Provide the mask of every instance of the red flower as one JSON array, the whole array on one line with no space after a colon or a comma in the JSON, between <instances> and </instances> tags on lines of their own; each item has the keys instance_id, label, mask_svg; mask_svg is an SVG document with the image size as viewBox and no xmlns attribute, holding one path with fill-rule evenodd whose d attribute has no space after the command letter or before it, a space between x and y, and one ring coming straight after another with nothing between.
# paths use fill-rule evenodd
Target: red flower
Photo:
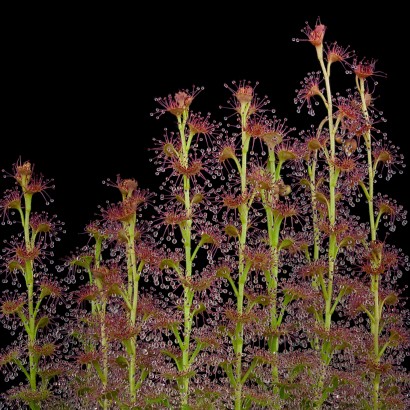
<instances>
[{"instance_id":1,"label":"red flower","mask_svg":"<svg viewBox=\"0 0 410 410\"><path fill-rule=\"evenodd\" d=\"M349 46L344 48L339 45L335 42L331 44L331 45L327 47L327 60L329 63L340 62L343 64L347 62L346 60L352 57L353 53L353 52L348 50Z\"/></svg>"},{"instance_id":2,"label":"red flower","mask_svg":"<svg viewBox=\"0 0 410 410\"><path fill-rule=\"evenodd\" d=\"M187 114L189 110L191 104L194 99L204 88L196 88L194 87L191 93L187 90L182 90L173 95L169 95L163 98L156 98L155 101L159 103L163 107L155 110L158 115L157 118L166 112L168 112L178 117L185 113Z\"/></svg>"},{"instance_id":3,"label":"red flower","mask_svg":"<svg viewBox=\"0 0 410 410\"><path fill-rule=\"evenodd\" d=\"M382 77L386 77L386 74L382 72L375 69L375 67L377 60L373 59L369 60L365 59L363 59L359 61L355 58L352 65L353 71L357 77L358 78L364 80L368 79L368 78L377 76Z\"/></svg>"},{"instance_id":4,"label":"red flower","mask_svg":"<svg viewBox=\"0 0 410 410\"><path fill-rule=\"evenodd\" d=\"M323 43L324 35L325 35L326 27L325 25L321 24L320 19L318 19L314 28L312 29L309 24L306 25L304 29L302 29L302 31L307 37L309 42L316 47L320 47Z\"/></svg>"}]
</instances>

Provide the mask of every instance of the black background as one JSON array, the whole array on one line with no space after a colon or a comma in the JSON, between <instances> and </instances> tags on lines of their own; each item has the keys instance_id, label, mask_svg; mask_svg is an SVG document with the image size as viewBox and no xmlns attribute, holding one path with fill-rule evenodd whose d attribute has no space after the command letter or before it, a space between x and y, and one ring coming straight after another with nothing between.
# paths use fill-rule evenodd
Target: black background
<instances>
[{"instance_id":1,"label":"black background","mask_svg":"<svg viewBox=\"0 0 410 410\"><path fill-rule=\"evenodd\" d=\"M67 232L61 246L70 249L79 244L84 227L93 218L98 205L115 195L100 183L105 178L115 179L116 175L136 178L141 187L156 191L163 178L154 176L155 168L149 160L153 137L162 137L163 127L174 128L173 116L163 116L159 121L150 115L157 106L153 98L197 85L206 87L192 106L192 110L210 111L219 122L226 113L219 110L219 105L226 105L229 94L223 85L234 80L259 81L258 94L268 96L279 117L289 117L289 124L300 129L317 120L308 116L306 111L298 115L293 101L295 90L307 72L319 69L314 49L308 42L292 43L294 37L305 38L300 31L308 20L313 27L318 16L327 27L325 39L353 48L360 57L374 58L378 60L376 68L387 74L387 78L378 78L380 84L376 90L378 108L383 110L388 121L384 129L408 159L409 147L407 126L408 112L407 44L405 34L405 17L398 12L393 19L387 18L389 10L357 11L341 9L334 13L292 13L258 6L222 11L203 7L199 2L194 9L178 5L145 5L146 9L128 8L83 8L20 10L7 16L9 25L3 42L2 121L0 167L8 169L20 157L34 163L37 171L56 181L53 209L66 224ZM408 175L408 171L403 176L396 176L383 190L400 203L407 205ZM395 236L406 248L406 229L399 229ZM341 68L334 71L334 91L338 89L336 77L345 77ZM338 90L344 93L345 85L353 87L354 82L352 77L341 85Z\"/></svg>"},{"instance_id":2,"label":"black background","mask_svg":"<svg viewBox=\"0 0 410 410\"><path fill-rule=\"evenodd\" d=\"M287 117L290 125L300 129L319 119L308 117L306 111L296 115L295 90L307 72L319 69L313 46L306 42L292 42L293 37L305 38L300 31L308 20L313 27L318 16L327 27L325 40L351 46L359 56L378 59L377 69L387 74L386 78L379 77L377 105L388 119L384 129L408 160L410 151L408 125L408 51L405 14L399 10L377 9L359 11L340 7L328 14L310 9L308 13L278 10L274 6L262 7L256 3L229 7L226 11L192 3L190 7L175 3L164 6L157 4L121 8L84 7L35 10L20 9L4 15L7 25L2 42L2 82L0 97L2 101L0 167L10 171L17 159L30 160L44 176L55 179L56 190L51 193L55 201L50 207L66 225L67 232L56 251L61 258L87 241L82 233L86 224L95 218L96 207L107 199L118 200L113 191L100 183L107 178L115 179L117 175L137 179L141 187L156 191L164 176L155 177L155 166L148 160L152 155L153 137L161 138L164 126L173 129L173 116L164 116L157 120L149 114L157 107L154 98L198 85L206 88L192 104L192 110L210 111L219 122L226 114L219 109L230 96L223 84L244 79L259 83L258 94L268 96L279 117ZM407 168L404 175L397 175L390 183L383 185L383 191L408 208L409 175ZM388 239L409 254L408 228L401 227ZM341 69L333 72L334 77L345 75ZM354 87L354 79L351 75L349 86ZM1 189L8 185L3 179ZM344 81L339 91L344 92Z\"/></svg>"}]
</instances>

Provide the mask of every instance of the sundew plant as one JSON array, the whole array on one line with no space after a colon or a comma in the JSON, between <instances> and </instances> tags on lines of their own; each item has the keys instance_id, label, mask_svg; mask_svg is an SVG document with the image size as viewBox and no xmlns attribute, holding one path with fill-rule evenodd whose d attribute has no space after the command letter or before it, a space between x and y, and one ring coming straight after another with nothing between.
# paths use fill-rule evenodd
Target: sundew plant
<instances>
[{"instance_id":1,"label":"sundew plant","mask_svg":"<svg viewBox=\"0 0 410 410\"><path fill-rule=\"evenodd\" d=\"M344 409L385 410L410 408L409 375L404 363L409 351L409 314L403 278L409 269L408 256L394 244L397 225L406 225L407 212L388 192L390 178L399 178L406 164L398 146L387 137L385 119L376 99L379 79L386 75L378 70L376 60L364 58L335 42L327 42L325 25L318 20L314 26L306 25L296 47L309 47L313 55L306 76L300 81L294 100L302 126L277 115L270 97L258 94L264 85L241 79L225 85L226 99L213 114L195 111L196 100L207 96L204 88L181 89L154 100L158 106L151 116L165 125L163 136L154 136L150 154L161 182L157 193L142 189L134 177L103 181L106 187L117 192L119 200L98 206L97 218L86 226L87 242L75 245L62 264L55 267L53 250L64 224L35 206L48 201L52 182L35 173L31 162L18 160L11 172L4 172L6 186L0 205L4 225L14 233L4 239L1 260L2 288L0 302L0 317L10 343L0 351L0 365L4 378L1 409L276 409Z\"/></svg>"}]
</instances>

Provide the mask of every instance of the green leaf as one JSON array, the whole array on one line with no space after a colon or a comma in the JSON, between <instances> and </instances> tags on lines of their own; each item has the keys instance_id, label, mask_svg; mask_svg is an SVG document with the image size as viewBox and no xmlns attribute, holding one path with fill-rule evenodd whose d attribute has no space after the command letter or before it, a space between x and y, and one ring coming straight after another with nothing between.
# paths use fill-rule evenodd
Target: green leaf
<instances>
[{"instance_id":1,"label":"green leaf","mask_svg":"<svg viewBox=\"0 0 410 410\"><path fill-rule=\"evenodd\" d=\"M164 269L171 268L175 269L178 268L178 264L174 261L172 259L166 258L167 259L163 259L160 264L160 269Z\"/></svg>"},{"instance_id":2,"label":"green leaf","mask_svg":"<svg viewBox=\"0 0 410 410\"><path fill-rule=\"evenodd\" d=\"M356 242L355 241L351 236L345 236L347 237L343 238L339 245L340 249L341 248L349 246L354 246Z\"/></svg>"},{"instance_id":3,"label":"green leaf","mask_svg":"<svg viewBox=\"0 0 410 410\"><path fill-rule=\"evenodd\" d=\"M121 356L120 356L115 359L117 360L115 360L118 365L122 368L127 368L128 366L128 362L125 357Z\"/></svg>"},{"instance_id":4,"label":"green leaf","mask_svg":"<svg viewBox=\"0 0 410 410\"><path fill-rule=\"evenodd\" d=\"M37 323L37 328L40 329L45 328L49 323L49 318L46 316L44 316L40 318Z\"/></svg>"},{"instance_id":5,"label":"green leaf","mask_svg":"<svg viewBox=\"0 0 410 410\"><path fill-rule=\"evenodd\" d=\"M169 406L169 402L167 396L164 394L162 394L156 397L147 398L146 401L147 404L161 404L165 407L163 408L172 408Z\"/></svg>"},{"instance_id":6,"label":"green leaf","mask_svg":"<svg viewBox=\"0 0 410 410\"><path fill-rule=\"evenodd\" d=\"M283 240L282 241L279 246L279 250L282 249L286 249L290 247L294 244L294 241L292 239L288 238L287 238Z\"/></svg>"},{"instance_id":7,"label":"green leaf","mask_svg":"<svg viewBox=\"0 0 410 410\"><path fill-rule=\"evenodd\" d=\"M270 295L258 295L255 300L256 303L261 305L264 306L268 306L270 304L271 300L272 299L268 296Z\"/></svg>"},{"instance_id":8,"label":"green leaf","mask_svg":"<svg viewBox=\"0 0 410 410\"><path fill-rule=\"evenodd\" d=\"M131 355L132 352L132 348L130 340L123 340L122 342L128 354Z\"/></svg>"},{"instance_id":9,"label":"green leaf","mask_svg":"<svg viewBox=\"0 0 410 410\"><path fill-rule=\"evenodd\" d=\"M292 381L305 369L305 365L303 364L297 364L292 370L290 374L290 380Z\"/></svg>"},{"instance_id":10,"label":"green leaf","mask_svg":"<svg viewBox=\"0 0 410 410\"><path fill-rule=\"evenodd\" d=\"M217 277L228 278L230 275L230 271L229 267L225 266L223 266L217 269Z\"/></svg>"},{"instance_id":11,"label":"green leaf","mask_svg":"<svg viewBox=\"0 0 410 410\"><path fill-rule=\"evenodd\" d=\"M18 261L14 260L13 260L9 262L8 267L9 271L13 271L18 269L22 271L24 270L20 263Z\"/></svg>"},{"instance_id":12,"label":"green leaf","mask_svg":"<svg viewBox=\"0 0 410 410\"><path fill-rule=\"evenodd\" d=\"M337 377L335 376L333 376L331 384L324 389L322 393L322 402L323 402L328 398L329 394L333 393L338 387L339 385L339 381Z\"/></svg>"},{"instance_id":13,"label":"green leaf","mask_svg":"<svg viewBox=\"0 0 410 410\"><path fill-rule=\"evenodd\" d=\"M370 403L366 400L361 400L361 405L360 409L361 408L364 410L372 410L372 407Z\"/></svg>"},{"instance_id":14,"label":"green leaf","mask_svg":"<svg viewBox=\"0 0 410 410\"><path fill-rule=\"evenodd\" d=\"M108 391L105 393L101 395L102 400L103 399L112 400L116 400L116 399L118 396L118 391L116 390L111 390L113 391Z\"/></svg>"},{"instance_id":15,"label":"green leaf","mask_svg":"<svg viewBox=\"0 0 410 410\"><path fill-rule=\"evenodd\" d=\"M85 386L83 385L77 389L76 392L77 396L80 397L84 396L92 392L93 390L93 388L89 386ZM84 380L81 379L77 377L75 377L75 380L80 383L83 384L84 384Z\"/></svg>"},{"instance_id":16,"label":"green leaf","mask_svg":"<svg viewBox=\"0 0 410 410\"><path fill-rule=\"evenodd\" d=\"M206 308L204 304L202 303L200 303L199 307L194 310L193 312L193 316L195 316L207 310L206 309Z\"/></svg>"},{"instance_id":17,"label":"green leaf","mask_svg":"<svg viewBox=\"0 0 410 410\"><path fill-rule=\"evenodd\" d=\"M328 205L328 201L326 197L323 193L319 192L316 192L315 196L316 200L324 204Z\"/></svg>"},{"instance_id":18,"label":"green leaf","mask_svg":"<svg viewBox=\"0 0 410 410\"><path fill-rule=\"evenodd\" d=\"M79 258L71 261L69 264L78 266L89 269L94 258L90 255L81 255Z\"/></svg>"},{"instance_id":19,"label":"green leaf","mask_svg":"<svg viewBox=\"0 0 410 410\"><path fill-rule=\"evenodd\" d=\"M194 195L191 202L193 204L197 204L201 202L202 202L203 198L203 195L199 193L198 193Z\"/></svg>"},{"instance_id":20,"label":"green leaf","mask_svg":"<svg viewBox=\"0 0 410 410\"><path fill-rule=\"evenodd\" d=\"M230 224L226 226L225 229L224 228L226 234L231 237L237 237L239 236L239 232L237 228L234 225Z\"/></svg>"},{"instance_id":21,"label":"green leaf","mask_svg":"<svg viewBox=\"0 0 410 410\"><path fill-rule=\"evenodd\" d=\"M281 399L285 400L289 398L291 396L286 392L285 387L286 386L281 386L279 390L279 394Z\"/></svg>"}]
</instances>

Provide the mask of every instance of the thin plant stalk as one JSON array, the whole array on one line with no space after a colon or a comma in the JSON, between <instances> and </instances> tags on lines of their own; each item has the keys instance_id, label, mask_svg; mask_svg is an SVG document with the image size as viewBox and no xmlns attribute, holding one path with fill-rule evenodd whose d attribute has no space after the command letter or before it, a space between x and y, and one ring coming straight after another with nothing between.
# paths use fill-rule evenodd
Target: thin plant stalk
<instances>
[{"instance_id":1,"label":"thin plant stalk","mask_svg":"<svg viewBox=\"0 0 410 410\"><path fill-rule=\"evenodd\" d=\"M363 135L367 152L368 174L368 184L367 189L363 183L362 188L366 197L368 204L370 228L370 238L372 243L375 244L377 237L377 226L375 222L374 207L374 188L375 166L373 162L372 154L371 133L368 127ZM369 318L371 325L371 331L373 338L373 360L377 367L380 363L380 359L383 354L379 347L379 341L381 329L380 324L382 313L382 307L379 300L379 291L380 275L371 275L371 280L370 289L373 296L373 311ZM360 96L362 112L366 123L369 124L369 115L366 102L365 87L365 78L356 77L357 88ZM373 410L378 410L380 406L379 398L380 394L380 373L376 372L373 379L373 390L372 394ZM380 262L376 260L372 262L376 264Z\"/></svg>"}]
</instances>

